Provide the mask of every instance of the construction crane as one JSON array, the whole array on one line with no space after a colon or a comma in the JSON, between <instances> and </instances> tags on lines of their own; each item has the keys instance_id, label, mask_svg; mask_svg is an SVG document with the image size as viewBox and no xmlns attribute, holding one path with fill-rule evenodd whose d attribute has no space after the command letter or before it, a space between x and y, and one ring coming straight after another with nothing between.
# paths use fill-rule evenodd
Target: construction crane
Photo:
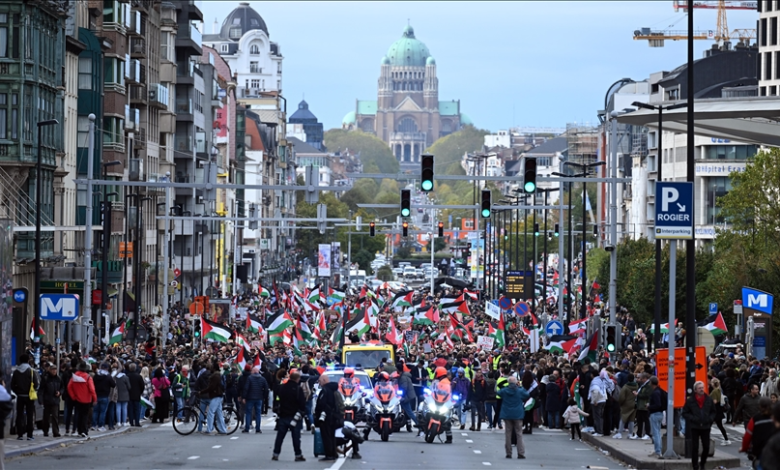
<instances>
[{"instance_id":1,"label":"construction crane","mask_svg":"<svg viewBox=\"0 0 780 470\"><path fill-rule=\"evenodd\" d=\"M729 42L732 37L739 38L740 42L747 43L756 38L756 29L735 29L729 33L726 10L757 10L757 2L740 2L720 0L716 1L700 1L691 3L694 9L717 9L718 12L716 30L693 31L693 40L714 40L720 45L725 42ZM634 40L647 40L650 47L664 47L664 40L688 40L688 31L653 30L649 28L642 28L634 32ZM689 1L675 0L674 5L675 11L683 10L687 12Z\"/></svg>"}]
</instances>

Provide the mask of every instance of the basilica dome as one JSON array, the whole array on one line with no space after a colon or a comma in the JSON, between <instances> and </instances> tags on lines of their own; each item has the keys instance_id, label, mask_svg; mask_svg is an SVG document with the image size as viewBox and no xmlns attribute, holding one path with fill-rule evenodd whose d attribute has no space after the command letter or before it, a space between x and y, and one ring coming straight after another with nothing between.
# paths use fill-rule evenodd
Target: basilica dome
<instances>
[{"instance_id":1,"label":"basilica dome","mask_svg":"<svg viewBox=\"0 0 780 470\"><path fill-rule=\"evenodd\" d=\"M426 45L422 42L415 38L414 31L411 26L407 26L404 31L401 38L394 42L390 47L386 55L386 57L391 66L417 66L421 67L426 65L426 61L431 55Z\"/></svg>"}]
</instances>

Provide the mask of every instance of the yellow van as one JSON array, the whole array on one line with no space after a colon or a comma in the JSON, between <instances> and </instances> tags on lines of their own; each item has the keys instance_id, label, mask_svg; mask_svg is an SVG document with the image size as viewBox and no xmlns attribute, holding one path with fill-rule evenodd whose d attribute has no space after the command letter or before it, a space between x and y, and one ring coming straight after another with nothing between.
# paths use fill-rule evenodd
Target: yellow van
<instances>
[{"instance_id":1,"label":"yellow van","mask_svg":"<svg viewBox=\"0 0 780 470\"><path fill-rule=\"evenodd\" d=\"M394 350L392 345L376 344L361 344L359 345L344 345L342 353L342 364L346 367L361 367L373 378L374 374L382 359L385 357L390 364L395 364Z\"/></svg>"}]
</instances>

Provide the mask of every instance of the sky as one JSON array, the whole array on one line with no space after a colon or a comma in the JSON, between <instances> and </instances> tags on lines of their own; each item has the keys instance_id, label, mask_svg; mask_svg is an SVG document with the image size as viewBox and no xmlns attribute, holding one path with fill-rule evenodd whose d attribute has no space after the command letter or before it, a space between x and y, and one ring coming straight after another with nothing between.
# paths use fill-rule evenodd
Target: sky
<instances>
[{"instance_id":1,"label":"sky","mask_svg":"<svg viewBox=\"0 0 780 470\"><path fill-rule=\"evenodd\" d=\"M414 28L416 37L427 45L437 64L440 100L460 100L462 112L467 114L478 128L494 131L516 126L564 128L567 123L597 124L596 112L603 107L605 92L614 81L627 77L640 81L657 71L673 69L687 61L686 41L667 41L664 48L651 48L646 41L633 41L633 32L640 28L686 30L688 20L683 12L675 12L671 0L644 2L639 1L459 2L288 2L250 1L253 8L265 19L272 41L279 43L284 59L282 88L293 110L302 98L327 129L340 126L344 114L355 109L355 99L376 99L381 59L409 22ZM203 1L204 32L211 34L215 18L219 26L238 1ZM756 27L758 12L728 10L729 29ZM715 30L717 11L696 9L694 14L695 30ZM695 58L699 58L714 42L695 41Z\"/></svg>"}]
</instances>

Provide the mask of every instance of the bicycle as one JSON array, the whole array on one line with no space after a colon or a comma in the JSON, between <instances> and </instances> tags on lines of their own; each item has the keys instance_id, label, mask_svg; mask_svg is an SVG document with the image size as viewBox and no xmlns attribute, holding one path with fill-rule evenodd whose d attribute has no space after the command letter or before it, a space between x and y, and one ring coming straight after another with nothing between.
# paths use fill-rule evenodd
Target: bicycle
<instances>
[{"instance_id":1,"label":"bicycle","mask_svg":"<svg viewBox=\"0 0 780 470\"><path fill-rule=\"evenodd\" d=\"M185 406L174 416L172 421L174 430L179 434L184 436L192 434L197 428L199 423L206 425L206 417L200 408L200 399L195 397L191 404ZM222 408L226 429L228 435L235 433L240 426L238 414L232 404L225 404Z\"/></svg>"}]
</instances>

